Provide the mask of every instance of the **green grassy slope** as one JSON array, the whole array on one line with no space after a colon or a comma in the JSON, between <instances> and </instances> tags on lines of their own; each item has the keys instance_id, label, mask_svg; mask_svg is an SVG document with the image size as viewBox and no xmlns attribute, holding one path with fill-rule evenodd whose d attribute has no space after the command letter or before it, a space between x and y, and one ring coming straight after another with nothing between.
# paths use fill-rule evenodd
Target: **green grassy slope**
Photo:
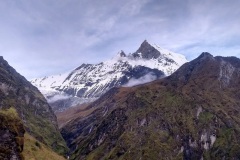
<instances>
[{"instance_id":1,"label":"green grassy slope","mask_svg":"<svg viewBox=\"0 0 240 160\"><path fill-rule=\"evenodd\" d=\"M165 159L240 159L240 110L240 60L236 58L213 57L207 53L204 53L195 60L184 65L170 77L147 84L129 88L112 89L98 100L89 106L89 108L96 108L94 112L86 117L74 119L62 129L62 135L66 140L72 152L72 159L120 159L124 160L133 159L150 159L154 160Z\"/></svg>"},{"instance_id":2,"label":"green grassy slope","mask_svg":"<svg viewBox=\"0 0 240 160\"><path fill-rule=\"evenodd\" d=\"M18 114L24 125L25 130L32 136L41 142L45 144L51 148L55 151L59 153L64 154L68 151L65 143L58 129L56 116L54 114L51 108L48 104L46 100L36 87L35 87L22 76L18 73L0 56L0 110L7 109L11 107L15 108Z\"/></svg>"}]
</instances>

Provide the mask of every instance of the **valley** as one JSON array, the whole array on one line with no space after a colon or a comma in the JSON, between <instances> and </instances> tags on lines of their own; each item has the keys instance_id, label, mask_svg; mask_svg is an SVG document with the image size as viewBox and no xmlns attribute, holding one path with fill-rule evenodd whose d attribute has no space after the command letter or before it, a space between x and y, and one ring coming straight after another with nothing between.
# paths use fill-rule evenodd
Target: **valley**
<instances>
[{"instance_id":1,"label":"valley","mask_svg":"<svg viewBox=\"0 0 240 160\"><path fill-rule=\"evenodd\" d=\"M223 0L169 0L58 0L1 0L0 6L0 160L240 160L240 19L240 0L231 1Z\"/></svg>"},{"instance_id":2,"label":"valley","mask_svg":"<svg viewBox=\"0 0 240 160\"><path fill-rule=\"evenodd\" d=\"M109 88L91 102L78 103L74 106L69 106L63 110L55 109L55 113L39 90L18 73L1 57L0 62L1 94L0 117L1 121L0 132L0 159L64 159L68 158L85 160L106 159L149 159L154 160L163 159L238 159L240 155L239 149L240 139L240 103L239 99L240 95L240 58L213 56L209 53L204 52L197 58L184 64L172 74L168 75L160 70L156 70L155 75L159 73L159 77L133 85L119 85ZM141 75L137 80L141 80L141 76L153 71L145 68L134 71L134 75ZM154 50L143 55L148 58L160 53ZM58 107L57 102L54 107Z\"/></svg>"}]
</instances>

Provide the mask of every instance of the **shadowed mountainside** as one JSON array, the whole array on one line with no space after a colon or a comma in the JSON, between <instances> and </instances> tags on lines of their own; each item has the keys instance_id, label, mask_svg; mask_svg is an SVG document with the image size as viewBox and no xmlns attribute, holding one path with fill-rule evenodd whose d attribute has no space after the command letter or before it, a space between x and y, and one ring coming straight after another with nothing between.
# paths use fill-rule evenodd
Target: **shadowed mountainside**
<instances>
[{"instance_id":1,"label":"shadowed mountainside","mask_svg":"<svg viewBox=\"0 0 240 160\"><path fill-rule=\"evenodd\" d=\"M96 109L92 108L89 108L91 109L87 108L87 105L89 104L80 104L82 105L78 105L67 109L61 112L56 112L55 115L56 113L59 128L61 128L67 124L67 123L73 119L80 117L84 117L90 114Z\"/></svg>"},{"instance_id":2,"label":"shadowed mountainside","mask_svg":"<svg viewBox=\"0 0 240 160\"><path fill-rule=\"evenodd\" d=\"M4 110L8 109L12 107L15 108L22 122L27 133L34 137L39 141L45 144L51 148L55 151L62 154L66 152L66 146L64 141L58 129L56 116L54 114L51 108L48 104L44 97L39 91L36 87L35 87L22 76L18 73L5 61L0 55L0 110Z\"/></svg>"},{"instance_id":3,"label":"shadowed mountainside","mask_svg":"<svg viewBox=\"0 0 240 160\"><path fill-rule=\"evenodd\" d=\"M146 84L130 88L113 88L99 99L87 107L96 109L92 113L83 118L77 118L71 121L63 128L61 132L72 152L72 159L177 159L240 159L240 153L240 59L233 57L214 57L206 52L201 54L198 58L185 64L169 77Z\"/></svg>"}]
</instances>

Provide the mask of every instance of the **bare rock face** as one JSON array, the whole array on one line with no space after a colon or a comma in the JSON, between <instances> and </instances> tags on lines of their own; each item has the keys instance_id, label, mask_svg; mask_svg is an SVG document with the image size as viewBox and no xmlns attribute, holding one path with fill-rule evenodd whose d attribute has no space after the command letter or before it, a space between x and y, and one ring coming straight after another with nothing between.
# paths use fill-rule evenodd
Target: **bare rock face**
<instances>
[{"instance_id":1,"label":"bare rock face","mask_svg":"<svg viewBox=\"0 0 240 160\"><path fill-rule=\"evenodd\" d=\"M161 54L159 51L152 46L145 40L141 45L139 49L134 53L133 54L134 57L139 57L142 56L140 57L146 59L150 59L154 58L154 59L158 58Z\"/></svg>"},{"instance_id":2,"label":"bare rock face","mask_svg":"<svg viewBox=\"0 0 240 160\"><path fill-rule=\"evenodd\" d=\"M9 110L0 111L0 157L1 160L20 160L23 158L21 154L22 150L23 152L24 138L24 134L25 132L24 127L20 119L17 115L17 112L12 107L9 112Z\"/></svg>"},{"instance_id":3,"label":"bare rock face","mask_svg":"<svg viewBox=\"0 0 240 160\"><path fill-rule=\"evenodd\" d=\"M126 56L125 52L121 50L120 55L119 53L120 57L126 57Z\"/></svg>"},{"instance_id":4,"label":"bare rock face","mask_svg":"<svg viewBox=\"0 0 240 160\"><path fill-rule=\"evenodd\" d=\"M18 160L22 159L20 155L20 152L22 152L23 146L17 143L16 138L17 140L16 135L17 137L16 133L14 133L5 128L0 128L0 159L5 160Z\"/></svg>"}]
</instances>

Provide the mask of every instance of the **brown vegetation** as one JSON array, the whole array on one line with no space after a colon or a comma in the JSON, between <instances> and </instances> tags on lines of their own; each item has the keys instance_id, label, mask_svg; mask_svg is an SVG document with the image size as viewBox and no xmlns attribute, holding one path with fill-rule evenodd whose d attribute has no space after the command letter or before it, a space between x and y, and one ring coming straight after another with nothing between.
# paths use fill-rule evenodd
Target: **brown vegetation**
<instances>
[{"instance_id":1,"label":"brown vegetation","mask_svg":"<svg viewBox=\"0 0 240 160\"><path fill-rule=\"evenodd\" d=\"M83 118L87 116L92 113L95 109L96 108L89 108L89 109L87 108L88 104L84 104L80 105L73 107L67 109L61 112L56 112L55 115L56 113L59 128L65 127L63 126L65 125L72 120L73 120L79 117Z\"/></svg>"},{"instance_id":2,"label":"brown vegetation","mask_svg":"<svg viewBox=\"0 0 240 160\"><path fill-rule=\"evenodd\" d=\"M143 159L202 159L239 159L240 157L240 92L240 60L232 57L227 58L219 57L214 57L208 53L204 53L200 56L191 62L185 64L177 71L172 75L163 79L148 84L137 86L133 88L116 88L112 89L96 101L86 108L96 108L95 111L83 118L79 117L69 123L63 127L61 132L72 152L72 159Z\"/></svg>"}]
</instances>

